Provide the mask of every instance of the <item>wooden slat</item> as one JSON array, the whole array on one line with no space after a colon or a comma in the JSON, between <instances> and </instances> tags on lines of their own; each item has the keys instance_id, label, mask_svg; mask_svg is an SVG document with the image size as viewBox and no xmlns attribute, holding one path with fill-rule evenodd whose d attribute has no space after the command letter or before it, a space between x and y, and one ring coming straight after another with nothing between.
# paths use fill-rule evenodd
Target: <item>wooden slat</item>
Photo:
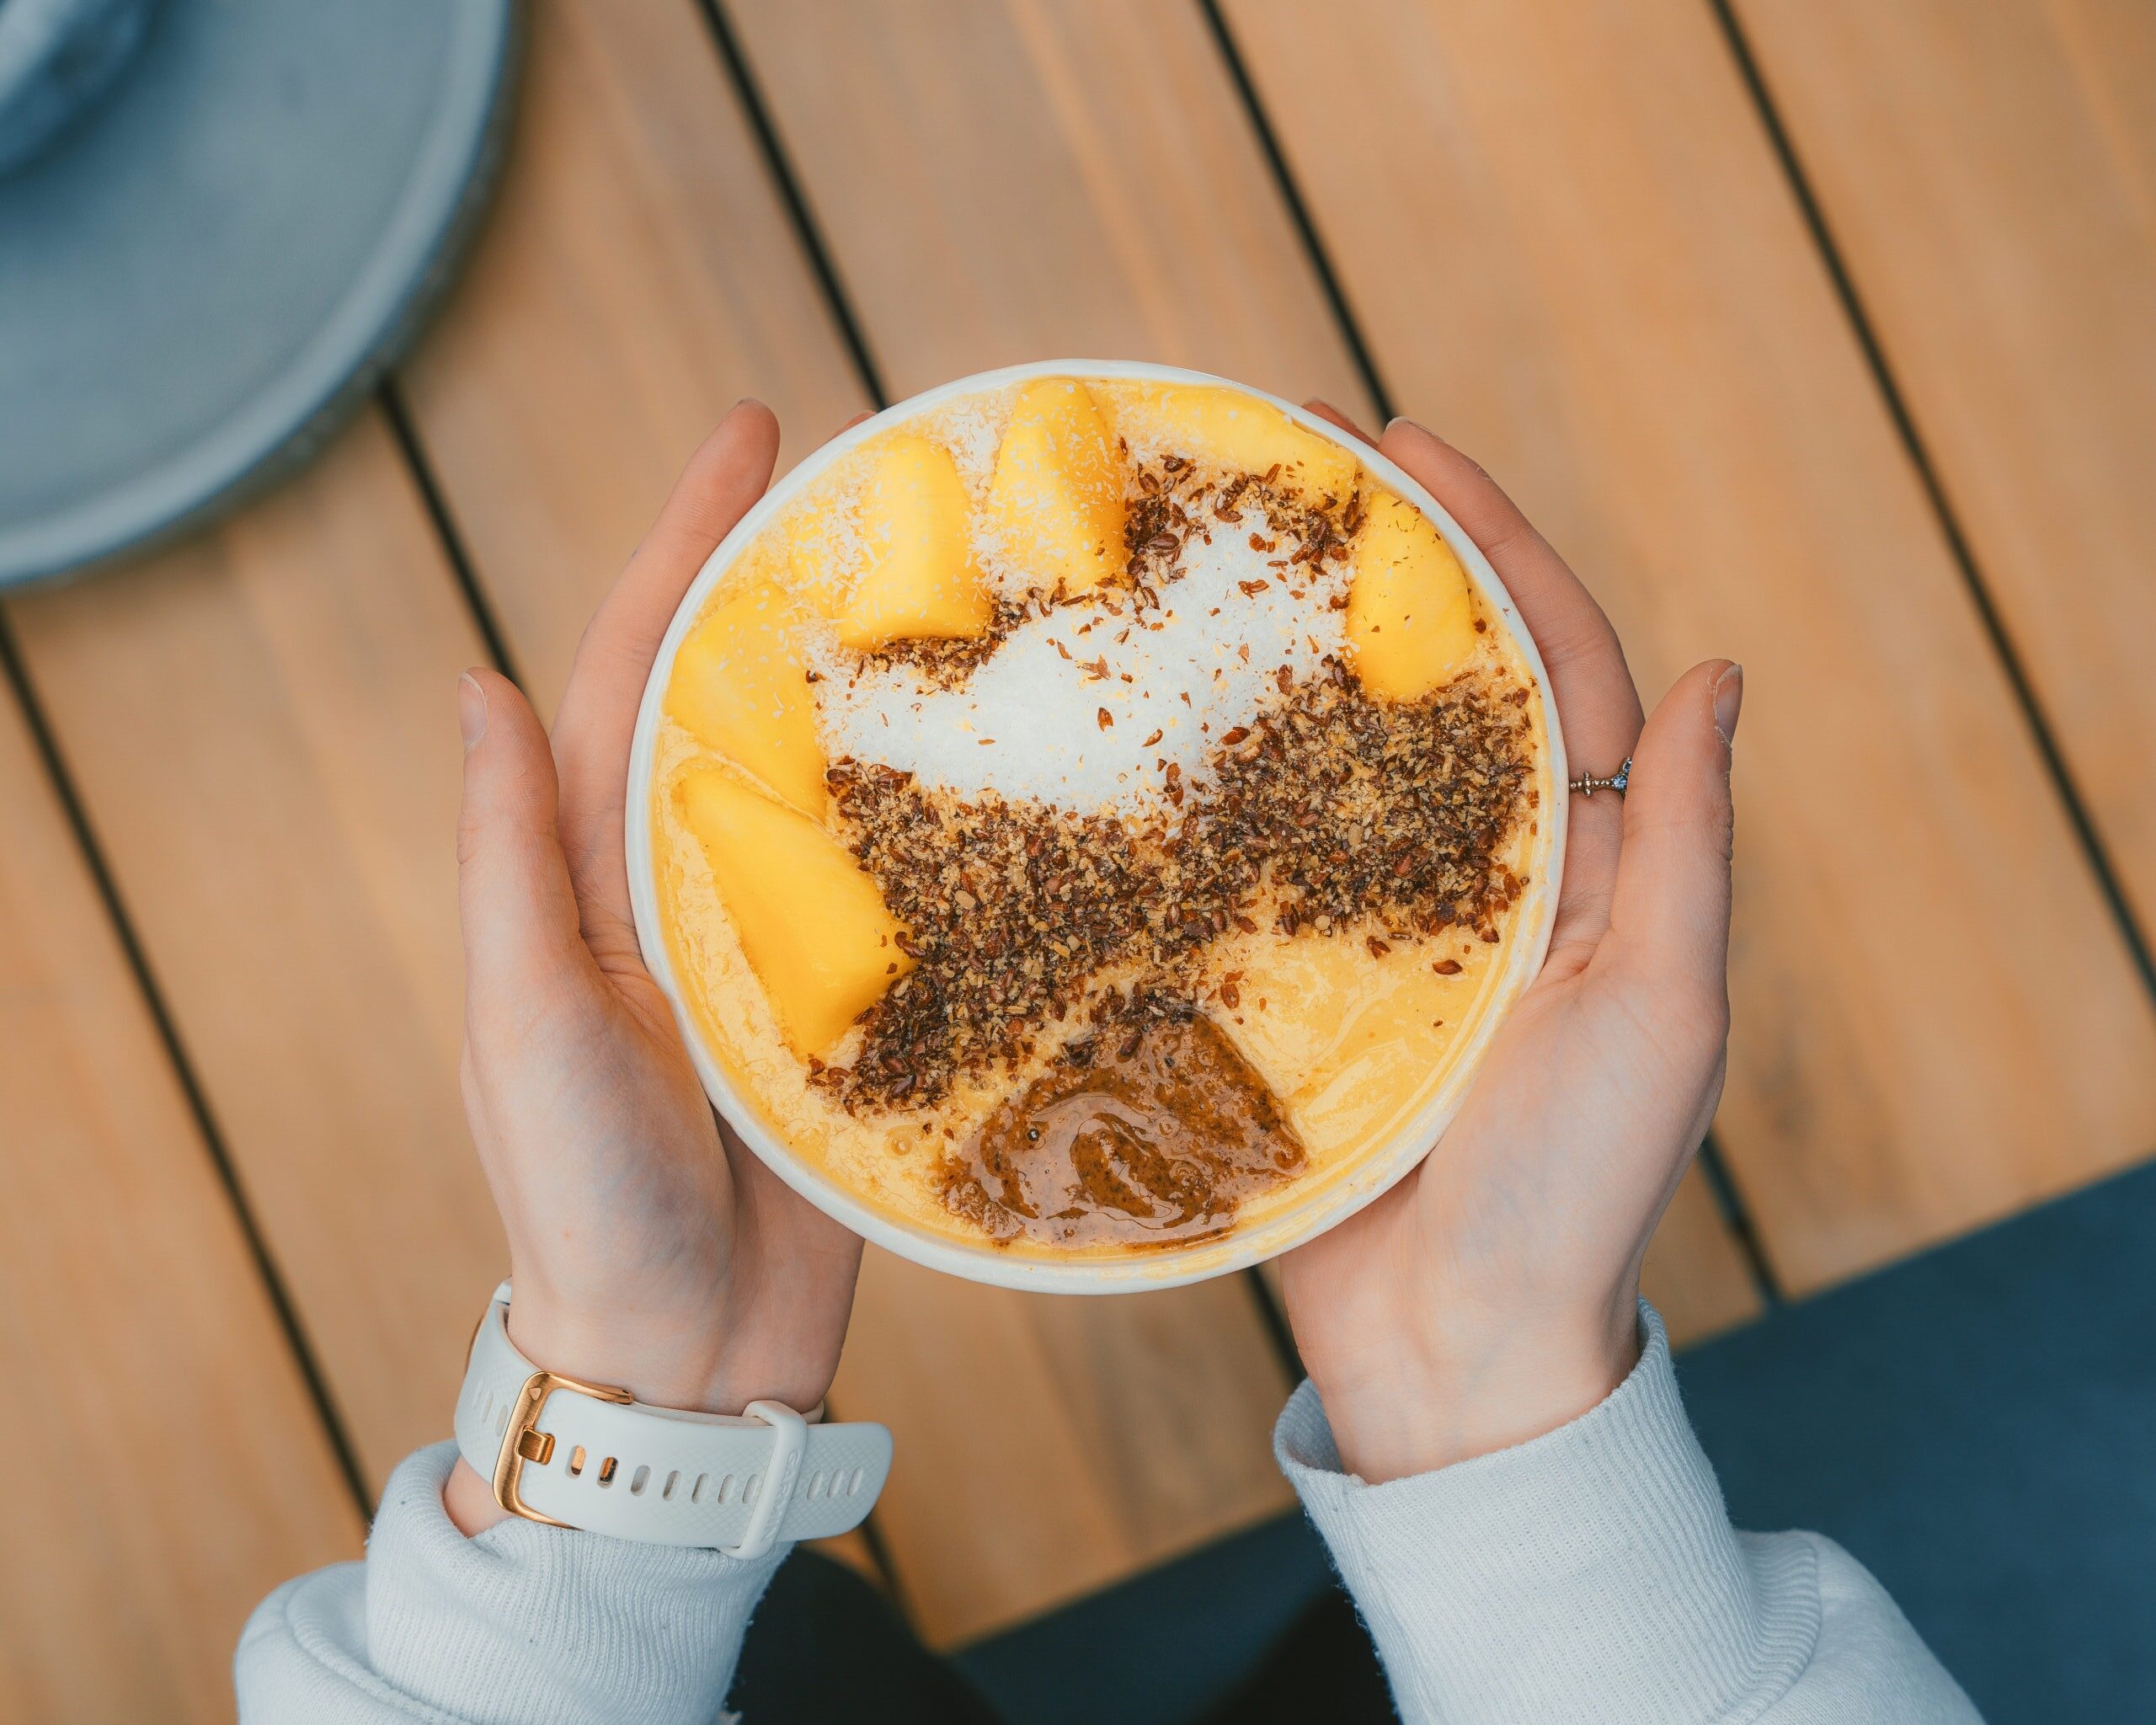
<instances>
[{"instance_id":1,"label":"wooden slat","mask_svg":"<svg viewBox=\"0 0 2156 1725\"><path fill-rule=\"evenodd\" d=\"M1721 1136L1776 1269L1796 1290L1812 1288L2111 1169L2156 1146L2156 1028L2130 964L1823 271L1710 9L1680 0L1644 5L1362 0L1317 10L1280 0L1230 0L1227 15L1392 387L1492 467L1608 598L1648 686L1715 652L1747 662L1749 698L1737 748L1740 888L1732 982L1737 1024Z\"/></svg>"},{"instance_id":2,"label":"wooden slat","mask_svg":"<svg viewBox=\"0 0 2156 1725\"><path fill-rule=\"evenodd\" d=\"M1285 1506L1288 1497L1265 1442L1287 1387L1241 1278L1166 1294L1100 1300L1021 1295L959 1282L871 1249L835 1399L843 1409L893 1407L904 1414L900 1457L876 1513L902 1598L926 1634L942 1644L971 1638L1132 1573L1167 1554ZM973 1352L971 1365L953 1365L953 1350Z\"/></svg>"},{"instance_id":3,"label":"wooden slat","mask_svg":"<svg viewBox=\"0 0 2156 1725\"><path fill-rule=\"evenodd\" d=\"M0 1452L0 1718L50 1722L229 1718L231 1653L246 1614L272 1586L299 1570L358 1554L360 1519L209 1155L12 697L0 688L0 1381L7 1386Z\"/></svg>"},{"instance_id":4,"label":"wooden slat","mask_svg":"<svg viewBox=\"0 0 2156 1725\"><path fill-rule=\"evenodd\" d=\"M1742 0L1737 8L1764 77L1983 576L2146 932L2156 932L2156 683L2146 660L2156 632L2156 582L2148 575L2156 506L2148 467L2156 443L2156 8L2114 0Z\"/></svg>"},{"instance_id":5,"label":"wooden slat","mask_svg":"<svg viewBox=\"0 0 2156 1725\"><path fill-rule=\"evenodd\" d=\"M1367 419L1371 405L1278 198L1251 130L1196 7L1141 0L938 0L896 8L868 0L731 0L727 6L894 396L974 371L1062 355L1160 360L1211 369L1297 398L1315 393Z\"/></svg>"},{"instance_id":6,"label":"wooden slat","mask_svg":"<svg viewBox=\"0 0 2156 1725\"><path fill-rule=\"evenodd\" d=\"M1375 415L1209 32L1196 9L1121 0L1116 4L943 5L894 12L860 0L739 0L729 8L894 393L910 393L962 372L1059 352L1156 360L1212 369L1296 398L1321 393L1369 423ZM1698 1336L1752 1316L1758 1304L1742 1255L1697 1176L1687 1179L1651 1260L1651 1279L1679 1336Z\"/></svg>"},{"instance_id":7,"label":"wooden slat","mask_svg":"<svg viewBox=\"0 0 2156 1725\"><path fill-rule=\"evenodd\" d=\"M487 232L457 295L402 377L414 415L529 693L550 713L583 628L696 446L739 396L759 395L780 414L787 465L868 404L734 100L694 0L536 0L531 8L518 129Z\"/></svg>"},{"instance_id":8,"label":"wooden slat","mask_svg":"<svg viewBox=\"0 0 2156 1725\"><path fill-rule=\"evenodd\" d=\"M461 988L454 897L454 830L460 763L451 700L456 674L483 654L410 479L378 414L368 413L302 478L215 531L136 567L7 601L26 664L273 1255L285 1275L370 1480L376 1484L408 1449L446 1435L475 1303L504 1264L498 1226L465 1131L456 1082Z\"/></svg>"}]
</instances>

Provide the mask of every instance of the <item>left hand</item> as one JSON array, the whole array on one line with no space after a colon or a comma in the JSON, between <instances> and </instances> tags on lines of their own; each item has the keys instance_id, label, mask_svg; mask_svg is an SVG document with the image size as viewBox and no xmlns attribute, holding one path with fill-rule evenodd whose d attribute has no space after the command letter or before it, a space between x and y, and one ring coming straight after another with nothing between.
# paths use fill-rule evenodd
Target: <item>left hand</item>
<instances>
[{"instance_id":1,"label":"left hand","mask_svg":"<svg viewBox=\"0 0 2156 1725\"><path fill-rule=\"evenodd\" d=\"M622 1388L659 1407L728 1413L766 1397L807 1412L823 1400L836 1369L860 1259L861 1241L792 1193L715 1119L665 999L643 966L632 918L623 838L628 760L637 711L661 640L687 588L712 550L769 483L779 432L769 409L747 401L734 409L698 451L581 639L551 739L516 686L491 670L469 672L457 692L467 753L458 850L467 980L463 1092L473 1135L508 1236L515 1292L509 1327L526 1357L552 1371ZM502 1519L488 1484L459 1461L445 1501L467 1533Z\"/></svg>"}]
</instances>

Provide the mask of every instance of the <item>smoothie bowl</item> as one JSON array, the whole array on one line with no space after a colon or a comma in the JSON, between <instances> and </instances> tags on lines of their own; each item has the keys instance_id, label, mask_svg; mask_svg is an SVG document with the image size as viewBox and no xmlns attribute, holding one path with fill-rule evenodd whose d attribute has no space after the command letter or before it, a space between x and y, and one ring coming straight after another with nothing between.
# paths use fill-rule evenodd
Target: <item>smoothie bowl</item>
<instances>
[{"instance_id":1,"label":"smoothie bowl","mask_svg":"<svg viewBox=\"0 0 2156 1725\"><path fill-rule=\"evenodd\" d=\"M1556 714L1536 648L1488 563L1426 491L1372 449L1289 403L1205 375L1127 363L1067 360L968 377L903 402L834 440L776 484L708 559L666 634L638 718L627 809L630 878L640 943L720 1114L793 1188L866 1237L931 1267L1000 1284L1091 1293L1170 1285L1243 1268L1321 1231L1374 1198L1417 1164L1452 1117L1502 1017L1542 963L1563 858L1566 769Z\"/></svg>"}]
</instances>

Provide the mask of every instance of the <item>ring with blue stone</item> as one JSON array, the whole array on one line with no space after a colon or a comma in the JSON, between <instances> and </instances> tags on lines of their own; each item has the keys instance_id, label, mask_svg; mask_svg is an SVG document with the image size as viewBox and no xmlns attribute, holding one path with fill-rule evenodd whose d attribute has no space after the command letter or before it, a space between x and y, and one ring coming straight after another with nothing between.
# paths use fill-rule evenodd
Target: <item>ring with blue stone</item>
<instances>
[{"instance_id":1,"label":"ring with blue stone","mask_svg":"<svg viewBox=\"0 0 2156 1725\"><path fill-rule=\"evenodd\" d=\"M1621 795L1625 792L1632 764L1631 757L1627 756L1615 774L1610 777L1600 778L1589 775L1572 779L1570 782L1571 790L1590 798L1598 790L1612 790Z\"/></svg>"}]
</instances>

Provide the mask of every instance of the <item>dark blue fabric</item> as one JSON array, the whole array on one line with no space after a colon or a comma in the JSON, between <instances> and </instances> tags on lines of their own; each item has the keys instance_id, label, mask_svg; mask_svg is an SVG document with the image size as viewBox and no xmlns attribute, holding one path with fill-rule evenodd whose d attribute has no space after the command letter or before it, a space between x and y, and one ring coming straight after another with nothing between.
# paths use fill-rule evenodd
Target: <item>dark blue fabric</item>
<instances>
[{"instance_id":1,"label":"dark blue fabric","mask_svg":"<svg viewBox=\"0 0 2156 1725\"><path fill-rule=\"evenodd\" d=\"M1688 1353L1678 1364L1686 1402L1741 1527L1816 1529L1836 1539L1876 1573L1993 1725L2156 1720L2156 1167L2141 1168L1853 1284L1774 1312L1765 1321Z\"/></svg>"}]
</instances>

